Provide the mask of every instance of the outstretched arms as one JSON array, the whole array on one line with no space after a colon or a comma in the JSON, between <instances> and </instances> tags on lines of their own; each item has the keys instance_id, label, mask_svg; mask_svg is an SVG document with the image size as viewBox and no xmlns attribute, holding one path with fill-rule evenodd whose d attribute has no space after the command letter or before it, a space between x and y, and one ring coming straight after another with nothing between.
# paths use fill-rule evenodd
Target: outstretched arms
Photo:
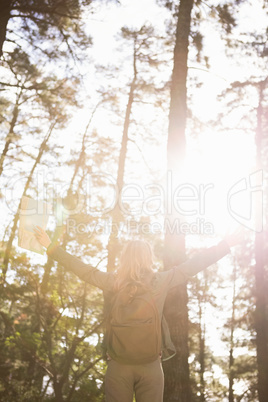
<instances>
[{"instance_id":1,"label":"outstretched arms","mask_svg":"<svg viewBox=\"0 0 268 402\"><path fill-rule=\"evenodd\" d=\"M53 259L58 262L68 271L70 271L77 275L80 279L104 290L109 290L113 289L114 277L112 273L103 272L94 267L90 265L86 264L79 259L73 256L61 248L53 245L47 233L40 227L36 226L34 229L36 238L43 247L47 248L47 254Z\"/></svg>"},{"instance_id":2,"label":"outstretched arms","mask_svg":"<svg viewBox=\"0 0 268 402\"><path fill-rule=\"evenodd\" d=\"M204 250L198 253L193 257L187 260L183 263L169 271L165 271L162 275L167 275L168 287L171 288L180 284L186 281L190 277L195 275L199 272L206 268L215 263L226 255L230 252L230 248L242 242L243 238L243 229L239 229L235 231L226 235L222 241L217 245Z\"/></svg>"}]
</instances>

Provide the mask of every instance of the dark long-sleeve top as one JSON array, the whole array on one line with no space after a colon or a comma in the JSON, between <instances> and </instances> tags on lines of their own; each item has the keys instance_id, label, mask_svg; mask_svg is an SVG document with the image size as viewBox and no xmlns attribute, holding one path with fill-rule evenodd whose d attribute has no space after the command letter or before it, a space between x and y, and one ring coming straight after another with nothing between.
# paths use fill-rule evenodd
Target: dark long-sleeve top
<instances>
[{"instance_id":1,"label":"dark long-sleeve top","mask_svg":"<svg viewBox=\"0 0 268 402\"><path fill-rule=\"evenodd\" d=\"M199 253L178 266L166 271L156 272L154 278L152 286L152 292L162 325L163 349L164 355L167 350L174 351L175 349L171 342L167 325L163 317L163 309L167 293L174 287L186 282L191 277L216 262L230 252L229 246L226 241L222 241L217 245L209 248ZM61 248L50 245L47 250L47 254L67 269L75 274L81 279L105 291L113 291L115 279L115 274L112 272L103 272L92 266L84 263Z\"/></svg>"}]
</instances>

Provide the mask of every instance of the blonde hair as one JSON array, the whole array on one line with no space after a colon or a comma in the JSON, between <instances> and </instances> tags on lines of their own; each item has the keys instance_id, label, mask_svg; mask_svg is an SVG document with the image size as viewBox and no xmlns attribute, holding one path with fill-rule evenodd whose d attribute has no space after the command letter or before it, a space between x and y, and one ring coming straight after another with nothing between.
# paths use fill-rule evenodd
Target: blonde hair
<instances>
[{"instance_id":1,"label":"blonde hair","mask_svg":"<svg viewBox=\"0 0 268 402\"><path fill-rule=\"evenodd\" d=\"M123 249L120 260L119 266L116 277L115 284L115 290L117 290L131 282L137 282L143 285L148 285L153 273L153 254L152 249L149 243L145 241L141 240L134 240L127 243Z\"/></svg>"}]
</instances>

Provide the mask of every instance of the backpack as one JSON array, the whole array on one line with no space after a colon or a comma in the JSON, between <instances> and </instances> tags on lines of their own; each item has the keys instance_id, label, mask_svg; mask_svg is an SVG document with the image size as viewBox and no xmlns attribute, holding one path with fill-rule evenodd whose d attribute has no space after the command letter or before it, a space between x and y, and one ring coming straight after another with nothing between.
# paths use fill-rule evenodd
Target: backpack
<instances>
[{"instance_id":1,"label":"backpack","mask_svg":"<svg viewBox=\"0 0 268 402\"><path fill-rule=\"evenodd\" d=\"M113 295L108 316L106 338L108 355L113 359L120 363L127 364L141 364L153 362L159 357L161 350L161 325L158 312L151 291L136 283L133 282L128 284Z\"/></svg>"}]
</instances>

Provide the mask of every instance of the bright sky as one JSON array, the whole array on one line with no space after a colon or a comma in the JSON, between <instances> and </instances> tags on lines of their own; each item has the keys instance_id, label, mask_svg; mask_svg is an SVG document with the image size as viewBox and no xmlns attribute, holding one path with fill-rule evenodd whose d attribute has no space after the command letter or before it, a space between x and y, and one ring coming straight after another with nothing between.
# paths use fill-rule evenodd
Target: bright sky
<instances>
[{"instance_id":1,"label":"bright sky","mask_svg":"<svg viewBox=\"0 0 268 402\"><path fill-rule=\"evenodd\" d=\"M235 225L236 221L229 215L227 200L228 191L237 182L244 179L248 181L250 173L255 171L255 154L254 133L250 135L234 130L230 132L215 132L209 125L210 117L215 118L216 114L221 111L222 105L217 99L217 95L226 87L227 83L237 79L246 77L249 73L250 65L237 66L234 61L226 57L224 50L224 43L216 33L215 27L211 24L207 24L206 29L204 54L209 54L211 67L209 72L197 70L201 68L205 70L204 66L189 60L189 79L197 77L203 86L195 88L189 83L189 92L192 98L194 114L205 122L204 129L197 137L193 138L188 128L188 139L186 169L186 179L193 187L201 184L212 187L206 192L206 212L203 217L213 224L217 233L222 234L229 225ZM139 27L146 22L151 23L164 31L164 24L169 15L167 9L157 7L155 0L123 0L120 6L106 5L87 17L88 25L88 32L93 34L94 43L90 53L98 62L104 64L116 62L116 36L123 25L134 27ZM247 3L239 5L242 27L241 31L250 29L254 30L256 21L258 21L258 29L266 29L266 21L261 18L263 14L260 1L254 2L253 6ZM68 129L70 141L66 141L68 132L64 138L67 155L73 147L73 141L79 133L83 132L89 117L87 104L86 108L77 112L72 123ZM107 133L112 137L116 138L119 144L121 139L122 129L111 122L108 115L97 114L94 124L100 132ZM163 126L158 129L162 132L162 144L147 156L153 168L162 164L164 169L166 155L163 154L167 132L163 132ZM95 85L93 63L88 67L92 73L88 79L87 86ZM229 116L229 125L235 127L239 118L233 114ZM139 151L134 144L130 144L132 154L139 158ZM141 160L141 180L144 175L144 165ZM205 16L207 8L204 3L202 7L202 12ZM146 157L148 148L143 148ZM95 100L90 99L93 105Z\"/></svg>"},{"instance_id":2,"label":"bright sky","mask_svg":"<svg viewBox=\"0 0 268 402\"><path fill-rule=\"evenodd\" d=\"M227 202L228 192L235 183L243 179L248 180L249 174L255 171L254 140L254 135L246 135L234 129L230 132L215 132L208 123L198 137L193 139L189 132L186 167L188 182L195 186L199 183L214 186L206 195L206 213L205 218L212 222L216 232L220 234L224 233L229 226L234 226L238 223L229 214ZM204 54L209 54L211 67L209 72L197 70L207 68L195 62L189 61L189 79L196 77L204 84L199 88L191 88L193 107L195 115L205 122L216 117L217 113L222 112L222 105L217 99L217 95L233 81L247 77L250 71L248 65L238 66L235 61L225 56L224 42L217 33L214 24L207 24L204 43L205 47ZM94 45L90 51L101 64L116 63L116 49L118 45L115 38L122 26L138 27L147 22L159 27L164 31L164 24L169 14L166 9L157 7L155 0L123 0L120 7L114 5L106 6L94 14L88 17L88 30L94 34ZM260 28L266 29L266 21L261 17L263 13L260 2L256 2L252 5L247 3L239 6L242 27L241 32L255 29L256 19ZM107 116L99 115L97 124L99 129L109 133L120 142L122 132L108 120ZM229 127L236 127L240 117L232 114L229 119ZM204 3L201 8L202 13L205 17L210 9ZM157 163L165 158L156 150L155 159ZM143 175L144 166L141 162L141 178ZM134 146L130 145L133 153L137 151ZM150 153L151 162L153 166L153 157ZM78 118L81 125L80 112Z\"/></svg>"}]
</instances>

